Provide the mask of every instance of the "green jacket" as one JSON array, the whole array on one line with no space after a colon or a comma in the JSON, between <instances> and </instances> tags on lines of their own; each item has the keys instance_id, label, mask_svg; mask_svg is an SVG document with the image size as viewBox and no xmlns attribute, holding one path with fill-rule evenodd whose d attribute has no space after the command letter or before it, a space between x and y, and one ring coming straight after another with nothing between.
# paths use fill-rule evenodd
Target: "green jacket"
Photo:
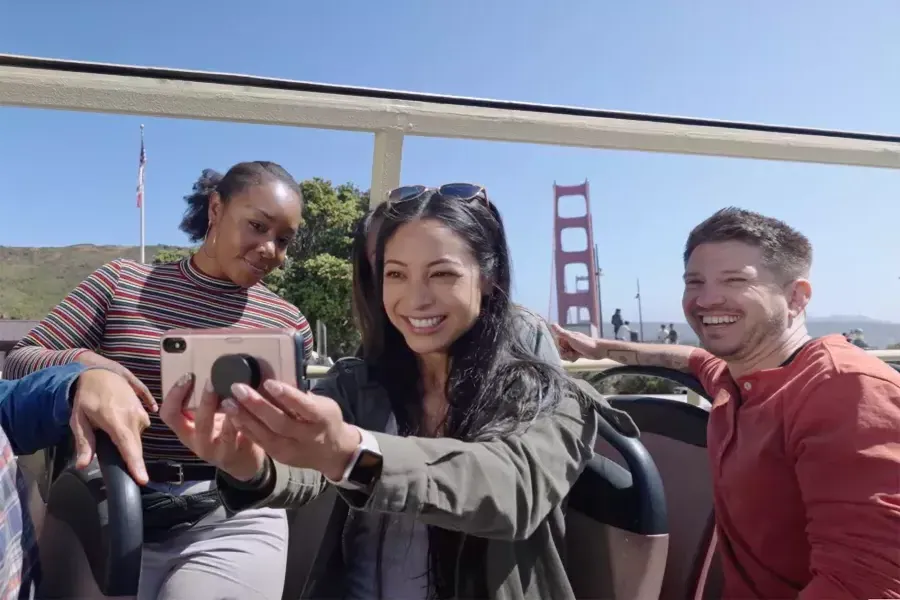
<instances>
[{"instance_id":1,"label":"green jacket","mask_svg":"<svg viewBox=\"0 0 900 600\"><path fill-rule=\"evenodd\" d=\"M355 358L338 361L329 376L316 382L315 393L333 398L343 407L346 421L373 432L383 455L383 472L370 493L360 493L330 486L319 472L274 463L274 475L267 491L246 489L229 478L219 477L220 494L227 509L234 511L263 506L291 508L307 504L324 502L307 521L309 528L292 525L292 535L320 530L322 539L303 539L302 544L319 544L311 567L291 564L287 570L306 569L308 574L302 598L341 598L344 568L343 534L355 511L413 515L422 523L487 539L486 572L490 598L547 600L574 598L565 570L565 522L562 502L592 455L600 418L606 417L616 428L635 434L636 430L627 415L611 408L589 384L580 381L579 387L596 402L593 408L573 397L564 398L554 413L538 420L522 433L491 442L469 443L447 438L401 437L384 433L391 419L390 403L383 388L368 381L366 364ZM322 531L323 514L331 513Z\"/></svg>"}]
</instances>

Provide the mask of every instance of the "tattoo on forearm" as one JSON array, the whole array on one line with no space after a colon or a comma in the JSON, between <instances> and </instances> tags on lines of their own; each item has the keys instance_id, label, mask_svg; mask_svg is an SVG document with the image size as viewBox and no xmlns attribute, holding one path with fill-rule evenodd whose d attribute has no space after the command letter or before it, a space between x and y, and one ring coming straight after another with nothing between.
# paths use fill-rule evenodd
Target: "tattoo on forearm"
<instances>
[{"instance_id":1,"label":"tattoo on forearm","mask_svg":"<svg viewBox=\"0 0 900 600\"><path fill-rule=\"evenodd\" d=\"M606 351L607 358L626 365L645 366L656 366L679 370L684 370L687 366L687 362L683 357L667 352L639 351L617 349Z\"/></svg>"}]
</instances>

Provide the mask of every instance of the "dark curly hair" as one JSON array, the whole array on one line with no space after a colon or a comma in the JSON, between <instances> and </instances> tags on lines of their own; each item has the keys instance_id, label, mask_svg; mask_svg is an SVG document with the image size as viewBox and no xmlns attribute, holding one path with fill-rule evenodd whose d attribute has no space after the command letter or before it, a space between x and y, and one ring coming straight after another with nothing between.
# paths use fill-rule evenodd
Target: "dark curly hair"
<instances>
[{"instance_id":1,"label":"dark curly hair","mask_svg":"<svg viewBox=\"0 0 900 600\"><path fill-rule=\"evenodd\" d=\"M228 203L233 195L238 194L249 188L271 181L279 181L289 186L302 201L302 190L292 176L282 167L276 163L268 161L252 161L235 164L223 175L212 169L204 169L197 181L193 184L192 193L184 197L187 206L179 228L189 236L190 241L197 242L203 240L209 228L209 218L208 213L211 193L217 192L223 203Z\"/></svg>"}]
</instances>

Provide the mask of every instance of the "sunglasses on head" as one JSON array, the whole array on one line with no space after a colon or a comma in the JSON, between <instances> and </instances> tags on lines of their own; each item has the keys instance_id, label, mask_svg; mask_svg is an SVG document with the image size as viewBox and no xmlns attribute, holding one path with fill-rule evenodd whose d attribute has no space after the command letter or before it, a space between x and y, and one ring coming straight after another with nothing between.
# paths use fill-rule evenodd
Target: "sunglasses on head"
<instances>
[{"instance_id":1,"label":"sunglasses on head","mask_svg":"<svg viewBox=\"0 0 900 600\"><path fill-rule=\"evenodd\" d=\"M432 188L422 185L402 186L389 191L388 196L388 202L403 202L416 199L429 192L434 192L447 199L465 201L480 199L487 205L488 201L486 189L482 185L467 183L449 183L436 188Z\"/></svg>"}]
</instances>

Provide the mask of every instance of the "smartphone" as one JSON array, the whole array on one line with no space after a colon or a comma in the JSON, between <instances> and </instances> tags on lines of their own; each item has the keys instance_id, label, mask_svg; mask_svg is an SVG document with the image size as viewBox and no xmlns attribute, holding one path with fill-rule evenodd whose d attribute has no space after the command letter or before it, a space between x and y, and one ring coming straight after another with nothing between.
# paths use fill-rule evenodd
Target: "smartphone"
<instances>
[{"instance_id":1,"label":"smartphone","mask_svg":"<svg viewBox=\"0 0 900 600\"><path fill-rule=\"evenodd\" d=\"M291 329L259 329L224 328L220 329L172 329L161 337L161 378L163 398L186 372L196 376L192 393L185 405L185 410L197 410L206 380L211 380L219 398L231 396L230 388L233 383L245 383L257 390L266 379L275 379L305 390L309 389L303 346L303 336L299 331Z\"/></svg>"}]
</instances>

